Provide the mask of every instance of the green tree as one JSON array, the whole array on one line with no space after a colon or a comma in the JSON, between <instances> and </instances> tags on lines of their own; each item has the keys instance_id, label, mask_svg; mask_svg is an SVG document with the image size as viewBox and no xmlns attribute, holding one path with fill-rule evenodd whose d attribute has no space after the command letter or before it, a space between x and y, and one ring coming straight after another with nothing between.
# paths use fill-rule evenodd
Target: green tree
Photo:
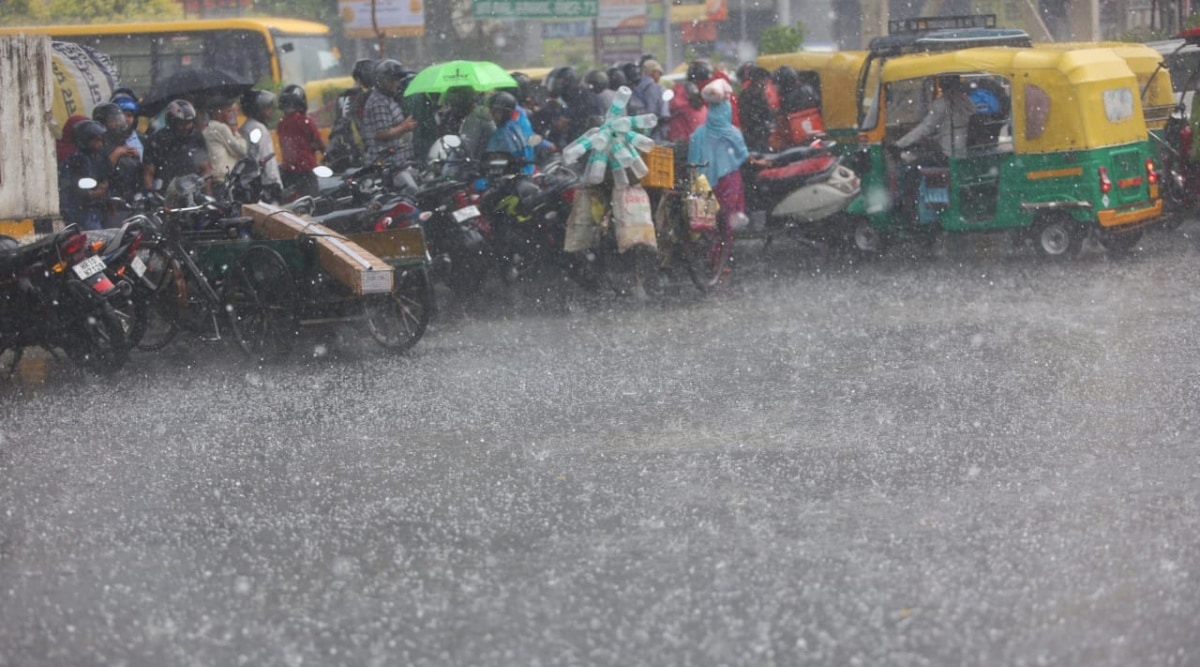
<instances>
[{"instance_id":1,"label":"green tree","mask_svg":"<svg viewBox=\"0 0 1200 667\"><path fill-rule=\"evenodd\" d=\"M0 3L0 20L6 23L21 23L33 21L43 18L45 14L45 8L42 0L9 0Z\"/></svg>"},{"instance_id":2,"label":"green tree","mask_svg":"<svg viewBox=\"0 0 1200 667\"><path fill-rule=\"evenodd\" d=\"M790 53L799 50L805 39L807 30L803 22L798 21L792 26L777 25L765 28L760 32L759 49L759 54L767 54Z\"/></svg>"},{"instance_id":3,"label":"green tree","mask_svg":"<svg viewBox=\"0 0 1200 667\"><path fill-rule=\"evenodd\" d=\"M121 21L144 19L162 19L181 17L181 5L174 0L50 0L47 7L47 14L57 22L70 23Z\"/></svg>"},{"instance_id":4,"label":"green tree","mask_svg":"<svg viewBox=\"0 0 1200 667\"><path fill-rule=\"evenodd\" d=\"M337 0L255 0L255 12L265 16L276 16L310 20L325 23L335 27L340 24Z\"/></svg>"}]
</instances>

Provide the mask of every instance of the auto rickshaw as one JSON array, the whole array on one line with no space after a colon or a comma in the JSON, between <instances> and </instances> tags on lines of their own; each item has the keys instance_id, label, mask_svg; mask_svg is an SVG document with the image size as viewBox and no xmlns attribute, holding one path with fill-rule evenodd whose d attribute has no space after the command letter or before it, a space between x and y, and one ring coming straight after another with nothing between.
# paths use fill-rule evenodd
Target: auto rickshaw
<instances>
[{"instance_id":1,"label":"auto rickshaw","mask_svg":"<svg viewBox=\"0 0 1200 667\"><path fill-rule=\"evenodd\" d=\"M938 53L906 53L882 61L878 85L871 90L864 72L861 96L864 101L857 160L850 162L863 179L863 196L848 208L855 247L866 253L877 253L890 238L933 238L937 233L1010 231L1031 239L1040 253L1050 258L1075 255L1087 235L1095 235L1112 252L1128 251L1135 246L1143 229L1160 218L1162 202L1137 79L1126 61L1111 48L1059 49L981 46ZM935 83L943 75L957 75L977 102L965 128L950 128L965 133L965 149L956 149L939 164L909 163L886 149L922 121L939 92Z\"/></svg>"}]
</instances>

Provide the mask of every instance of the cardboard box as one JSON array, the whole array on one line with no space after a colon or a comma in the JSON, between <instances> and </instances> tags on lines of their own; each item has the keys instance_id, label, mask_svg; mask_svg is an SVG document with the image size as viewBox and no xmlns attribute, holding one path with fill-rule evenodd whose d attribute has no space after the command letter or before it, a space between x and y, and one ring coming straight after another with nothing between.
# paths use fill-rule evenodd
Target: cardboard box
<instances>
[{"instance_id":1,"label":"cardboard box","mask_svg":"<svg viewBox=\"0 0 1200 667\"><path fill-rule=\"evenodd\" d=\"M321 225L308 216L303 216L270 204L259 203L243 205L243 215L254 220L252 228L254 234L271 239L293 239L303 234L316 239L318 261L323 269L336 280L357 295L389 293L393 290L394 272L393 267L348 239L343 235Z\"/></svg>"}]
</instances>

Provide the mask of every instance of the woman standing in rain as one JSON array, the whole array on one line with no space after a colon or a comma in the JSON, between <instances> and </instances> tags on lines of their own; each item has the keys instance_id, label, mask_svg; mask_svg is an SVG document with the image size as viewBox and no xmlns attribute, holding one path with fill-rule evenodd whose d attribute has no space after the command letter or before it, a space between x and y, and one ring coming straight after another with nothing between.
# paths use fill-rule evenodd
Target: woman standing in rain
<instances>
[{"instance_id":1,"label":"woman standing in rain","mask_svg":"<svg viewBox=\"0 0 1200 667\"><path fill-rule=\"evenodd\" d=\"M741 131L733 125L730 99L733 93L731 84L723 79L715 79L703 88L701 94L708 106L706 121L691 135L688 152L688 162L707 165L700 170L712 187L720 208L719 214L725 223L722 243L732 246L734 225L737 218L745 213L744 188L740 168L749 158L749 152ZM713 248L714 255L720 253L721 248Z\"/></svg>"}]
</instances>

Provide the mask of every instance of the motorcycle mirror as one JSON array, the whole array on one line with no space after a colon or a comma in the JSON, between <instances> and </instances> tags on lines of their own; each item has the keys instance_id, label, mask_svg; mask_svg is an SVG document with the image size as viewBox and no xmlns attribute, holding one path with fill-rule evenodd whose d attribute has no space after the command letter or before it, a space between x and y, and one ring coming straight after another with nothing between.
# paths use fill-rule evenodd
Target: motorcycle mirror
<instances>
[{"instance_id":1,"label":"motorcycle mirror","mask_svg":"<svg viewBox=\"0 0 1200 667\"><path fill-rule=\"evenodd\" d=\"M157 191L161 191L163 187L163 182L161 178L155 178L152 183L152 188Z\"/></svg>"},{"instance_id":2,"label":"motorcycle mirror","mask_svg":"<svg viewBox=\"0 0 1200 667\"><path fill-rule=\"evenodd\" d=\"M313 169L313 174L320 178L327 178L331 177L334 173L332 169L327 166L323 165L319 165Z\"/></svg>"},{"instance_id":3,"label":"motorcycle mirror","mask_svg":"<svg viewBox=\"0 0 1200 667\"><path fill-rule=\"evenodd\" d=\"M447 135L441 138L441 142L447 147L453 149L461 147L462 141L460 137L456 135Z\"/></svg>"},{"instance_id":4,"label":"motorcycle mirror","mask_svg":"<svg viewBox=\"0 0 1200 667\"><path fill-rule=\"evenodd\" d=\"M84 177L79 180L77 186L82 190L91 190L97 187L98 183L95 179L88 177Z\"/></svg>"},{"instance_id":5,"label":"motorcycle mirror","mask_svg":"<svg viewBox=\"0 0 1200 667\"><path fill-rule=\"evenodd\" d=\"M665 102L670 102L675 96L674 90L670 89L665 89L662 95L662 100Z\"/></svg>"},{"instance_id":6,"label":"motorcycle mirror","mask_svg":"<svg viewBox=\"0 0 1200 667\"><path fill-rule=\"evenodd\" d=\"M542 143L543 139L541 135L535 133L530 135L525 144L530 147L536 147Z\"/></svg>"},{"instance_id":7,"label":"motorcycle mirror","mask_svg":"<svg viewBox=\"0 0 1200 667\"><path fill-rule=\"evenodd\" d=\"M258 128L253 128L249 134L249 139L252 144L257 144L261 141L262 137L262 131Z\"/></svg>"},{"instance_id":8,"label":"motorcycle mirror","mask_svg":"<svg viewBox=\"0 0 1200 667\"><path fill-rule=\"evenodd\" d=\"M425 211L418 214L418 218L422 223L428 220L433 217L433 212L429 211Z\"/></svg>"}]
</instances>

